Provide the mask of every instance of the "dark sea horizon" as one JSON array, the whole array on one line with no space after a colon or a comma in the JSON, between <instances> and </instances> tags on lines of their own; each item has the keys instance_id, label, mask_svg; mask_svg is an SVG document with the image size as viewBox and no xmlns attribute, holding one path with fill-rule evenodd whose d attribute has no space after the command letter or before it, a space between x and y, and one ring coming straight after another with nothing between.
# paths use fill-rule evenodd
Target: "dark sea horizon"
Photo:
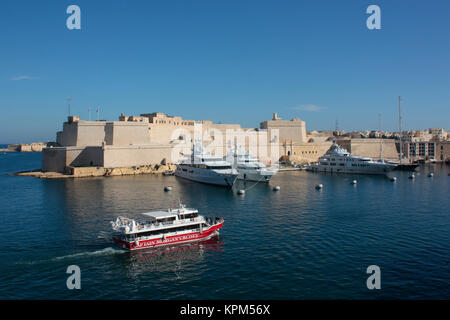
<instances>
[{"instance_id":1,"label":"dark sea horizon","mask_svg":"<svg viewBox=\"0 0 450 320\"><path fill-rule=\"evenodd\" d=\"M268 185L239 182L232 190L196 183L171 176L149 175L72 179L42 179L11 175L11 173L39 168L41 164L41 153L0 153L0 242L0 299L398 299L450 299L450 235L449 166L444 164L423 165L417 171L415 179L408 179L409 172L391 172L398 179L394 183L384 176L334 175L299 171L278 173ZM138 218L140 212L172 207L179 199L187 205L198 209L202 216L222 216L226 220L219 236L205 242L129 252L119 249L110 241L111 221L121 215ZM69 275L66 271L69 265L78 265L81 271L81 290L69 290L65 284ZM375 264L381 269L381 290L368 290L366 268ZM250 188L244 196L236 195L236 189ZM172 192L163 192L166 185L173 186ZM319 182L325 186L321 191L314 188ZM277 193L271 189L276 184L282 188ZM355 185L349 184L354 178L359 182Z\"/></svg>"}]
</instances>

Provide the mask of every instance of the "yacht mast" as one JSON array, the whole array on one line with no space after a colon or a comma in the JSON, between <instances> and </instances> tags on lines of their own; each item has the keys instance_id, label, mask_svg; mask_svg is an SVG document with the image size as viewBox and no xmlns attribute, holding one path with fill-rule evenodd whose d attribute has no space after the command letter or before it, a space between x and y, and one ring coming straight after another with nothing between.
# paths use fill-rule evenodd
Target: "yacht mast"
<instances>
[{"instance_id":1,"label":"yacht mast","mask_svg":"<svg viewBox=\"0 0 450 320\"><path fill-rule=\"evenodd\" d=\"M399 150L400 162L400 166L402 163L402 137L401 120L401 107L400 102L401 104L401 99L399 95L398 99L398 103L399 117L399 126L400 142Z\"/></svg>"},{"instance_id":2,"label":"yacht mast","mask_svg":"<svg viewBox=\"0 0 450 320\"><path fill-rule=\"evenodd\" d=\"M379 132L380 148L380 161L382 161L382 141L381 126L381 113L379 113Z\"/></svg>"}]
</instances>

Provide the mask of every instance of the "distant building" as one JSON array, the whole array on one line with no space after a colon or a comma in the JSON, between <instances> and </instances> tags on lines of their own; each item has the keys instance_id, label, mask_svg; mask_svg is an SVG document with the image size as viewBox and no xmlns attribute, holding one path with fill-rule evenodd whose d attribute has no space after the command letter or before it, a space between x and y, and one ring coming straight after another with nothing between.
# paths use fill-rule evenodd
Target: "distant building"
<instances>
[{"instance_id":1,"label":"distant building","mask_svg":"<svg viewBox=\"0 0 450 320\"><path fill-rule=\"evenodd\" d=\"M435 159L438 161L443 162L450 163L450 141L439 141L441 142L436 142L435 147L435 155L436 153Z\"/></svg>"},{"instance_id":2,"label":"distant building","mask_svg":"<svg viewBox=\"0 0 450 320\"><path fill-rule=\"evenodd\" d=\"M446 130L441 128L432 128L427 130L419 130L402 133L402 151L403 157L408 159L411 161L426 161L430 160L435 161L445 161L448 157L448 134Z\"/></svg>"}]
</instances>

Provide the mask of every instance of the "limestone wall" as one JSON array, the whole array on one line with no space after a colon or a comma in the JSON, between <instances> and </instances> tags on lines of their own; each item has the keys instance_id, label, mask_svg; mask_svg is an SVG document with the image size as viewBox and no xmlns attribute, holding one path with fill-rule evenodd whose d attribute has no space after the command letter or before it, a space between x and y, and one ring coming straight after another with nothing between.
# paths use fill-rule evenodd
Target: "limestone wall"
<instances>
[{"instance_id":1,"label":"limestone wall","mask_svg":"<svg viewBox=\"0 0 450 320\"><path fill-rule=\"evenodd\" d=\"M269 120L261 123L259 128L269 130L275 129L279 130L279 138L280 142L287 140L291 141L294 143L303 143L307 142L306 126L305 122L298 119L288 120L284 120L279 119L275 120Z\"/></svg>"},{"instance_id":2,"label":"limestone wall","mask_svg":"<svg viewBox=\"0 0 450 320\"><path fill-rule=\"evenodd\" d=\"M331 140L326 142L316 143L309 143L290 146L291 145L284 146L280 146L281 152L285 155L290 154L289 160L293 162L317 162L319 158L325 154L332 145Z\"/></svg>"},{"instance_id":3,"label":"limestone wall","mask_svg":"<svg viewBox=\"0 0 450 320\"><path fill-rule=\"evenodd\" d=\"M63 125L63 130L57 133L56 141L59 146L76 146L77 142L77 131L78 125L75 123L71 123L65 122Z\"/></svg>"},{"instance_id":4,"label":"limestone wall","mask_svg":"<svg viewBox=\"0 0 450 320\"><path fill-rule=\"evenodd\" d=\"M105 138L105 121L79 121L71 123L65 122L63 126L63 131L57 134L57 143L61 146L101 146Z\"/></svg>"},{"instance_id":5,"label":"limestone wall","mask_svg":"<svg viewBox=\"0 0 450 320\"><path fill-rule=\"evenodd\" d=\"M90 146L82 149L69 149L67 152L67 158L66 165L69 166L81 167L86 166L96 166L103 167L103 152L102 147L94 146Z\"/></svg>"},{"instance_id":6,"label":"limestone wall","mask_svg":"<svg viewBox=\"0 0 450 320\"><path fill-rule=\"evenodd\" d=\"M106 168L123 167L138 166L161 163L164 158L168 162L170 162L172 149L169 145L142 145L140 146L107 146L104 148L103 161L103 166Z\"/></svg>"},{"instance_id":7,"label":"limestone wall","mask_svg":"<svg viewBox=\"0 0 450 320\"><path fill-rule=\"evenodd\" d=\"M107 132L106 143L108 145L127 145L150 144L150 137L149 132L148 123L144 122L138 122L122 121L124 122L118 121L120 122L107 122L105 131Z\"/></svg>"},{"instance_id":8,"label":"limestone wall","mask_svg":"<svg viewBox=\"0 0 450 320\"><path fill-rule=\"evenodd\" d=\"M337 143L349 151L352 155L363 156L372 158L376 160L380 159L380 139L359 139L338 139ZM395 143L395 139L381 139L382 149L382 158L389 160L396 161L400 158Z\"/></svg>"},{"instance_id":9,"label":"limestone wall","mask_svg":"<svg viewBox=\"0 0 450 320\"><path fill-rule=\"evenodd\" d=\"M41 170L45 172L58 172L63 173L66 165L66 148L45 148L42 152L42 166Z\"/></svg>"},{"instance_id":10,"label":"limestone wall","mask_svg":"<svg viewBox=\"0 0 450 320\"><path fill-rule=\"evenodd\" d=\"M91 146L93 147L67 147L45 148L42 152L42 166L41 170L44 172L57 172L62 173L66 172L66 167L71 166L75 166L79 167L86 166L103 166L103 152L101 147Z\"/></svg>"}]
</instances>

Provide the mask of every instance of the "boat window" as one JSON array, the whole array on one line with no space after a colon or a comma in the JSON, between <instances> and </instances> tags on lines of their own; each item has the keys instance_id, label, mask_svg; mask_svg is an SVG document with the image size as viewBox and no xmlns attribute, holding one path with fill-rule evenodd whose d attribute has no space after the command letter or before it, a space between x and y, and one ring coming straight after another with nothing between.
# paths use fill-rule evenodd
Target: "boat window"
<instances>
[{"instance_id":1,"label":"boat window","mask_svg":"<svg viewBox=\"0 0 450 320\"><path fill-rule=\"evenodd\" d=\"M168 222L172 222L177 218L175 217L166 217L168 218L163 218L156 220L159 222L165 223Z\"/></svg>"},{"instance_id":2,"label":"boat window","mask_svg":"<svg viewBox=\"0 0 450 320\"><path fill-rule=\"evenodd\" d=\"M151 231L143 232L136 234L136 237L140 237L161 236L166 233L180 232L189 230L193 230L199 228L201 224L190 224L192 225L188 225L172 228L164 229ZM135 238L130 238L133 239Z\"/></svg>"},{"instance_id":3,"label":"boat window","mask_svg":"<svg viewBox=\"0 0 450 320\"><path fill-rule=\"evenodd\" d=\"M231 166L208 166L209 169L217 169L215 170L224 169L231 169Z\"/></svg>"},{"instance_id":4,"label":"boat window","mask_svg":"<svg viewBox=\"0 0 450 320\"><path fill-rule=\"evenodd\" d=\"M194 212L195 213L184 214L180 214L180 218L183 219L188 219L198 217L198 213Z\"/></svg>"}]
</instances>

